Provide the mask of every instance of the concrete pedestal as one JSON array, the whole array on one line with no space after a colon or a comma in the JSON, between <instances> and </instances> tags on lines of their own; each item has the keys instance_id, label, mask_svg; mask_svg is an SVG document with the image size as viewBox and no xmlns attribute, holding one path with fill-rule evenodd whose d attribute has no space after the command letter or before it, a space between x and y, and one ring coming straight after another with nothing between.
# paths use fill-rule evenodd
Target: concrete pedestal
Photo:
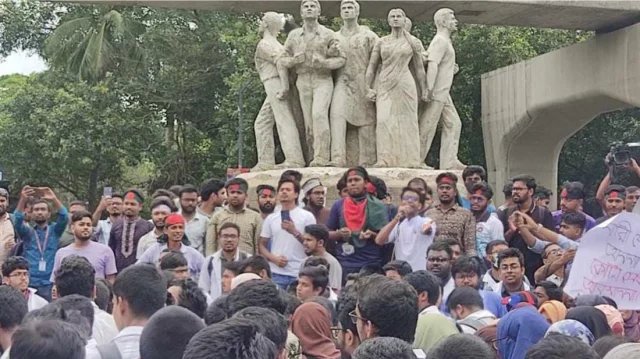
<instances>
[{"instance_id":1,"label":"concrete pedestal","mask_svg":"<svg viewBox=\"0 0 640 359\"><path fill-rule=\"evenodd\" d=\"M396 204L398 203L401 191L413 177L418 177L423 178L434 191L434 198L436 188L435 179L441 173L447 171L415 169L395 168L369 168L367 170L370 176L374 176L384 180ZM326 206L329 207L339 196L336 186L337 183L347 170L347 168L324 167L320 168L309 167L295 169L303 174L302 183L311 178L320 178L323 185L327 187L327 202ZM241 174L237 177L244 178L249 184L249 197L252 204L257 197L255 188L261 184L268 184L276 187L283 170L273 170ZM462 193L466 193L462 179L462 171L448 171L454 173L459 177L458 190Z\"/></svg>"}]
</instances>

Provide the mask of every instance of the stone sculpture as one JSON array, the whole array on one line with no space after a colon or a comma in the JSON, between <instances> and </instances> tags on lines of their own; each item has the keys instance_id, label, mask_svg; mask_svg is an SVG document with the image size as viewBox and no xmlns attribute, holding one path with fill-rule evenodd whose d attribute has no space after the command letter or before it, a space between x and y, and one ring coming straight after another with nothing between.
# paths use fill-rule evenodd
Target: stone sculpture
<instances>
[{"instance_id":1,"label":"stone sculpture","mask_svg":"<svg viewBox=\"0 0 640 359\"><path fill-rule=\"evenodd\" d=\"M255 65L266 92L267 96L259 112L254 124L258 154L258 163L253 169L254 171L271 169L275 167L275 149L273 129L275 123L281 142L281 146L286 160L277 167L284 168L304 167L304 163L299 136L290 102L286 100L289 90L289 82L288 71L280 61L285 53L284 46L278 42L277 37L284 25L284 17L274 12L268 12L263 16L260 26L260 31L263 36L256 49L255 56Z\"/></svg>"},{"instance_id":2,"label":"stone sculpture","mask_svg":"<svg viewBox=\"0 0 640 359\"><path fill-rule=\"evenodd\" d=\"M438 123L442 120L442 134L440 154L440 169L448 170L455 169L463 169L467 167L459 161L457 155L462 124L451 98L450 93L454 75L459 70L456 63L455 52L451 40L451 34L457 30L457 22L452 9L443 8L438 10L434 16L434 21L437 31L429 46L425 55L427 59L426 84L427 92L427 104L420 116L419 124L420 128L420 140L421 146L420 155L421 161L425 160L432 143Z\"/></svg>"},{"instance_id":3,"label":"stone sculpture","mask_svg":"<svg viewBox=\"0 0 640 359\"><path fill-rule=\"evenodd\" d=\"M379 37L367 27L358 24L360 6L356 0L342 0L340 11L344 24L337 34L339 41L340 47L346 57L346 62L344 66L336 71L336 78L330 114L331 136L331 161L333 165L340 167L348 166L346 141L348 128L357 132L358 152L358 165L371 166L376 162L376 116L374 103L367 100L367 93L366 72L375 45Z\"/></svg>"},{"instance_id":4,"label":"stone sculpture","mask_svg":"<svg viewBox=\"0 0 640 359\"><path fill-rule=\"evenodd\" d=\"M301 5L301 13L303 20L303 26L290 32L285 43L285 48L287 56L281 59L283 65L287 68L295 68L298 76L296 83L304 118L307 144L312 148L312 159L309 166L322 167L330 165L330 151L331 135L329 121L329 113L334 87L332 71L342 67L345 63L345 57L340 49L336 33L317 23L321 12L320 3L316 0L302 0Z\"/></svg>"},{"instance_id":5,"label":"stone sculpture","mask_svg":"<svg viewBox=\"0 0 640 359\"><path fill-rule=\"evenodd\" d=\"M417 168L422 167L419 150L420 144L418 121L418 105L419 101L416 81L408 67L412 66L423 95L421 99L426 100L427 93L426 89L424 65L422 59L422 46L419 40L406 31L405 12L401 9L394 9L389 12L388 21L393 33L381 38L375 45L366 74L369 101L376 101L377 119L376 137L377 141L377 161L374 167L402 167ZM381 67L376 89L373 89L377 71L379 66Z\"/></svg>"}]
</instances>

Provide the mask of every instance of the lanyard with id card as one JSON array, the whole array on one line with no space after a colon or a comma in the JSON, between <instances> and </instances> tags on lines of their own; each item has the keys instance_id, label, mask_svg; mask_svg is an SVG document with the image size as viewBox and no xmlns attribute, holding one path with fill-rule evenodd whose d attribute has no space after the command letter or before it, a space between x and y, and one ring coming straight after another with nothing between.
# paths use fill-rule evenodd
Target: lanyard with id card
<instances>
[{"instance_id":1,"label":"lanyard with id card","mask_svg":"<svg viewBox=\"0 0 640 359\"><path fill-rule=\"evenodd\" d=\"M45 233L44 244L41 243L40 236L37 230L35 231L36 239L36 243L41 256L38 265L38 271L41 272L46 272L46 266L47 264L44 258L44 253L47 247L47 245L49 238L50 231L48 226L47 229Z\"/></svg>"}]
</instances>

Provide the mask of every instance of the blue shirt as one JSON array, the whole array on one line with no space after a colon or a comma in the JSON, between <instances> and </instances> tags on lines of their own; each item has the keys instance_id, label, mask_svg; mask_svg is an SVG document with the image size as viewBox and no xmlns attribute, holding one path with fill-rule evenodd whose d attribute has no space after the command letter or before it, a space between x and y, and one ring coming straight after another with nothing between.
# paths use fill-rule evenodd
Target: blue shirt
<instances>
[{"instance_id":1,"label":"blue shirt","mask_svg":"<svg viewBox=\"0 0 640 359\"><path fill-rule=\"evenodd\" d=\"M29 262L30 284L31 287L37 287L46 286L52 284L50 280L54 265L55 255L58 248L59 240L66 229L68 221L68 213L66 207L61 207L57 213L57 222L50 224L44 229L36 225L33 228L24 223L25 216L23 212L15 211L15 228L24 242L24 257ZM49 237L41 254L38 244L39 242L41 246L45 245L45 240L47 229L49 232ZM44 272L39 270L39 261L44 260L46 264Z\"/></svg>"},{"instance_id":2,"label":"blue shirt","mask_svg":"<svg viewBox=\"0 0 640 359\"><path fill-rule=\"evenodd\" d=\"M552 215L556 232L559 233L559 229L562 221L562 217L564 213L560 210L555 210L557 211L552 212ZM583 212L582 213L584 214L585 218L585 225L584 232L586 232L596 226L596 221L594 218Z\"/></svg>"},{"instance_id":3,"label":"blue shirt","mask_svg":"<svg viewBox=\"0 0 640 359\"><path fill-rule=\"evenodd\" d=\"M336 251L335 256L338 260L343 268L355 269L359 269L366 265L374 264L379 265L381 264L381 258L380 247L376 245L374 240L367 240L365 246L361 248L355 248L355 253L346 256L343 251L343 244L349 243L341 239L336 242ZM340 229L340 219L343 214L343 199L339 199L332 206L326 225L330 231L336 231Z\"/></svg>"}]
</instances>

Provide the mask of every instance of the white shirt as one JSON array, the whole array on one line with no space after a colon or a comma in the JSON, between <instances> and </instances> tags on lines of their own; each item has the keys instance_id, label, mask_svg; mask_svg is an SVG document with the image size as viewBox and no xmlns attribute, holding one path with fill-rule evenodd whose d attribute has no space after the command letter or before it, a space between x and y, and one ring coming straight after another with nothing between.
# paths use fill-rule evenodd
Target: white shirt
<instances>
[{"instance_id":1,"label":"white shirt","mask_svg":"<svg viewBox=\"0 0 640 359\"><path fill-rule=\"evenodd\" d=\"M10 357L10 346L2 355L1 357L0 355L0 359L9 359Z\"/></svg>"},{"instance_id":2,"label":"white shirt","mask_svg":"<svg viewBox=\"0 0 640 359\"><path fill-rule=\"evenodd\" d=\"M108 245L112 223L108 217L107 219L98 221L98 225L94 228L94 234L98 242L105 245Z\"/></svg>"},{"instance_id":3,"label":"white shirt","mask_svg":"<svg viewBox=\"0 0 640 359\"><path fill-rule=\"evenodd\" d=\"M138 326L131 326L123 329L112 341L117 345L123 359L139 359L140 355L139 349L140 343L140 338L144 327ZM168 337L167 340L171 340Z\"/></svg>"},{"instance_id":4,"label":"white shirt","mask_svg":"<svg viewBox=\"0 0 640 359\"><path fill-rule=\"evenodd\" d=\"M494 291L502 296L503 286L503 281L499 282L495 290ZM523 278L523 290L526 291L531 291L531 287Z\"/></svg>"},{"instance_id":5,"label":"white shirt","mask_svg":"<svg viewBox=\"0 0 640 359\"><path fill-rule=\"evenodd\" d=\"M204 254L204 246L209 219L205 216L196 211L194 217L190 221L186 223L185 233L187 237L191 243L191 247L195 248L197 250L202 254Z\"/></svg>"},{"instance_id":6,"label":"white shirt","mask_svg":"<svg viewBox=\"0 0 640 359\"><path fill-rule=\"evenodd\" d=\"M220 250L205 258L200 273L198 285L205 293L209 295L210 300L212 301L222 295L222 273L223 271L221 258L222 254L222 250ZM235 261L240 260L241 251L238 247L234 260ZM242 252L243 257L247 258L252 255ZM209 267L211 267L211 274L209 271Z\"/></svg>"},{"instance_id":7,"label":"white shirt","mask_svg":"<svg viewBox=\"0 0 640 359\"><path fill-rule=\"evenodd\" d=\"M282 268L278 267L275 263L270 263L272 273L293 277L297 277L301 265L307 256L301 243L291 234L282 228L281 212L277 211L269 215L264 221L260 237L271 239L271 253L276 256L285 256L288 261L287 265ZM313 214L298 207L290 211L290 217L294 224L298 232L303 233L306 225L316 224L316 220Z\"/></svg>"},{"instance_id":8,"label":"white shirt","mask_svg":"<svg viewBox=\"0 0 640 359\"><path fill-rule=\"evenodd\" d=\"M433 221L432 228L430 234L422 234L422 227L425 222L432 221L429 217L424 217L416 216L411 219L407 218L395 226L391 232L388 239L388 243L395 243L394 251L396 259L405 261L409 263L414 271L425 270L427 264L426 255L428 247L433 243L436 231L436 225Z\"/></svg>"},{"instance_id":9,"label":"white shirt","mask_svg":"<svg viewBox=\"0 0 640 359\"><path fill-rule=\"evenodd\" d=\"M89 339L85 347L86 359L102 359L102 357L100 353L97 348L98 344L95 340L96 339L90 338L92 339Z\"/></svg>"},{"instance_id":10,"label":"white shirt","mask_svg":"<svg viewBox=\"0 0 640 359\"><path fill-rule=\"evenodd\" d=\"M499 282L495 281L491 275L491 270L488 270L485 274L482 279L484 284L483 289L487 291L491 291L495 292Z\"/></svg>"},{"instance_id":11,"label":"white shirt","mask_svg":"<svg viewBox=\"0 0 640 359\"><path fill-rule=\"evenodd\" d=\"M92 337L98 345L106 344L112 341L118 334L118 330L115 322L112 316L108 313L102 310L93 302L91 302L94 309L94 321L92 329Z\"/></svg>"},{"instance_id":12,"label":"white shirt","mask_svg":"<svg viewBox=\"0 0 640 359\"><path fill-rule=\"evenodd\" d=\"M28 311L39 309L47 305L49 303L45 299L41 297L36 294L37 290L36 290L32 288L28 288L26 289L30 292L27 303L28 303Z\"/></svg>"},{"instance_id":13,"label":"white shirt","mask_svg":"<svg viewBox=\"0 0 640 359\"><path fill-rule=\"evenodd\" d=\"M435 305L430 305L422 310L419 314L420 315L431 314L444 315L443 313L439 311L438 307Z\"/></svg>"},{"instance_id":14,"label":"white shirt","mask_svg":"<svg viewBox=\"0 0 640 359\"><path fill-rule=\"evenodd\" d=\"M140 259L146 250L154 244L157 243L158 238L163 234L157 235L156 234L155 229L154 229L140 238L137 248L136 257L136 259Z\"/></svg>"},{"instance_id":15,"label":"white shirt","mask_svg":"<svg viewBox=\"0 0 640 359\"><path fill-rule=\"evenodd\" d=\"M442 302L446 304L448 297L455 288L455 281L452 276L448 281L443 287Z\"/></svg>"},{"instance_id":16,"label":"white shirt","mask_svg":"<svg viewBox=\"0 0 640 359\"><path fill-rule=\"evenodd\" d=\"M196 281L197 281L204 261L202 254L192 247L182 244L180 247L180 251L184 256L187 261L190 277ZM156 243L144 252L142 256L138 259L137 264L144 263L151 263L155 265L158 265L160 261L160 257L163 251L168 248L167 244Z\"/></svg>"},{"instance_id":17,"label":"white shirt","mask_svg":"<svg viewBox=\"0 0 640 359\"><path fill-rule=\"evenodd\" d=\"M327 261L329 265L329 287L338 290L342 287L342 268L338 260L333 256L329 253L325 251L323 256Z\"/></svg>"},{"instance_id":18,"label":"white shirt","mask_svg":"<svg viewBox=\"0 0 640 359\"><path fill-rule=\"evenodd\" d=\"M496 213L492 213L489 218L486 222L476 222L476 248L478 255L483 258L486 257L486 248L488 244L492 241L497 240L504 240L504 231L502 222L498 218Z\"/></svg>"}]
</instances>

